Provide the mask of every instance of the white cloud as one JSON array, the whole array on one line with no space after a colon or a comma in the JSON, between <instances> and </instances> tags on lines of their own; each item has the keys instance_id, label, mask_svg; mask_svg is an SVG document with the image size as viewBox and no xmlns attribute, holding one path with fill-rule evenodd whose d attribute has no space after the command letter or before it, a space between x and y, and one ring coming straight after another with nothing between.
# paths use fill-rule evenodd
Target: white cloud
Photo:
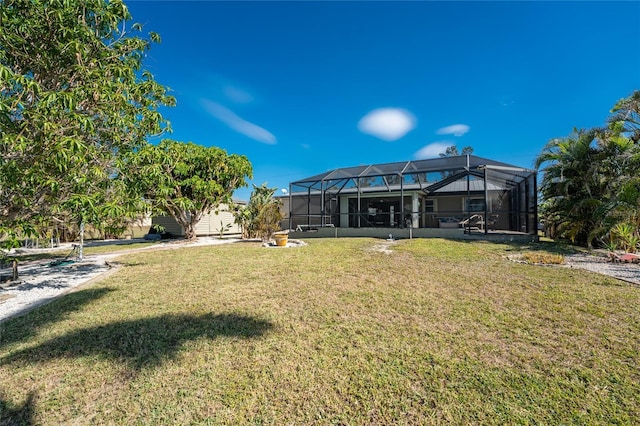
<instances>
[{"instance_id":1,"label":"white cloud","mask_svg":"<svg viewBox=\"0 0 640 426\"><path fill-rule=\"evenodd\" d=\"M418 160L422 159L435 158L439 157L439 153L444 153L449 146L454 145L454 143L447 141L438 141L425 146L419 150L414 154L414 159Z\"/></svg>"},{"instance_id":2,"label":"white cloud","mask_svg":"<svg viewBox=\"0 0 640 426\"><path fill-rule=\"evenodd\" d=\"M470 130L470 126L463 124L455 124L449 126L438 129L436 133L440 135L447 135L462 136Z\"/></svg>"},{"instance_id":3,"label":"white cloud","mask_svg":"<svg viewBox=\"0 0 640 426\"><path fill-rule=\"evenodd\" d=\"M223 93L227 98L235 103L242 104L246 104L250 103L254 101L254 97L249 93L239 88L229 85L225 85L223 88Z\"/></svg>"},{"instance_id":4,"label":"white cloud","mask_svg":"<svg viewBox=\"0 0 640 426\"><path fill-rule=\"evenodd\" d=\"M371 111L362 118L358 124L358 128L361 132L372 135L380 139L388 141L394 141L402 137L411 130L415 128L416 120L414 116L407 110L394 108L380 108Z\"/></svg>"},{"instance_id":5,"label":"white cloud","mask_svg":"<svg viewBox=\"0 0 640 426\"><path fill-rule=\"evenodd\" d=\"M259 142L267 144L276 144L277 142L276 137L267 130L257 125L247 121L240 117L232 111L220 104L209 100L203 100L202 103L204 107L211 115L224 123L233 130Z\"/></svg>"}]
</instances>

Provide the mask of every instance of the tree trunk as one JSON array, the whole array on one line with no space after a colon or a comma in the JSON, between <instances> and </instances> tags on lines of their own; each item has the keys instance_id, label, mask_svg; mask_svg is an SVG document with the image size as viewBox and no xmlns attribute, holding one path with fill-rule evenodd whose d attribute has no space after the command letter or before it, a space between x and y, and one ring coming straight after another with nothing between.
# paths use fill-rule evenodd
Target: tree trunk
<instances>
[{"instance_id":1,"label":"tree trunk","mask_svg":"<svg viewBox=\"0 0 640 426\"><path fill-rule=\"evenodd\" d=\"M84 238L84 234L85 226L84 220L80 223L79 240L79 245L78 260L82 261L83 259Z\"/></svg>"},{"instance_id":2,"label":"tree trunk","mask_svg":"<svg viewBox=\"0 0 640 426\"><path fill-rule=\"evenodd\" d=\"M188 223L184 224L185 239L189 240L190 241L195 241L197 238L195 227L190 223Z\"/></svg>"}]
</instances>

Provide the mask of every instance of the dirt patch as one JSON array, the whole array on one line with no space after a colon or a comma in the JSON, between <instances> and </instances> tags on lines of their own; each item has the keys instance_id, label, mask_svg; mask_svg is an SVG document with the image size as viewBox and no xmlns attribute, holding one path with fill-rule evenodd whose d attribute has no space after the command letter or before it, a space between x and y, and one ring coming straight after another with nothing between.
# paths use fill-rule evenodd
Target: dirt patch
<instances>
[{"instance_id":1,"label":"dirt patch","mask_svg":"<svg viewBox=\"0 0 640 426\"><path fill-rule=\"evenodd\" d=\"M391 246L398 242L396 241L398 240L386 240L382 242L373 246L371 250L379 252L386 254L392 254L394 250L391 250Z\"/></svg>"}]
</instances>

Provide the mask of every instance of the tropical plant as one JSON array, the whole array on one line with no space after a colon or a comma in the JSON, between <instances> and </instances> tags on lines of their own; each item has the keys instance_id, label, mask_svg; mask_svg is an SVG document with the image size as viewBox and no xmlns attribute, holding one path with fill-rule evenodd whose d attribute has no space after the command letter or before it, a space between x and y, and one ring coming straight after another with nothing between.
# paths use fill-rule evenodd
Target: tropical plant
<instances>
[{"instance_id":1,"label":"tropical plant","mask_svg":"<svg viewBox=\"0 0 640 426\"><path fill-rule=\"evenodd\" d=\"M536 160L536 166L544 173L540 189L541 198L540 213L547 229L554 230L552 237L567 238L579 244L590 245L594 242L611 244L612 231L617 224L629 224L640 229L640 144L638 140L638 116L640 92L636 91L630 96L618 102L613 109L606 127L575 131L569 137L550 140Z\"/></svg>"},{"instance_id":2,"label":"tropical plant","mask_svg":"<svg viewBox=\"0 0 640 426\"><path fill-rule=\"evenodd\" d=\"M224 221L220 221L220 225L216 230L218 233L219 239L223 239L225 232L231 229L232 225L231 223L224 223Z\"/></svg>"},{"instance_id":3,"label":"tropical plant","mask_svg":"<svg viewBox=\"0 0 640 426\"><path fill-rule=\"evenodd\" d=\"M640 143L640 90L635 90L631 95L618 101L611 110L612 116L608 119L609 128L618 133L625 133L632 142L637 144Z\"/></svg>"},{"instance_id":4,"label":"tropical plant","mask_svg":"<svg viewBox=\"0 0 640 426\"><path fill-rule=\"evenodd\" d=\"M616 242L617 242L620 247L627 252L631 253L635 253L640 243L640 232L635 225L627 223L617 223L611 230L611 239Z\"/></svg>"},{"instance_id":5,"label":"tropical plant","mask_svg":"<svg viewBox=\"0 0 640 426\"><path fill-rule=\"evenodd\" d=\"M615 252L619 247L618 241L617 241L609 235L608 238L601 238L600 241L600 245L607 250L611 252Z\"/></svg>"},{"instance_id":6,"label":"tropical plant","mask_svg":"<svg viewBox=\"0 0 640 426\"><path fill-rule=\"evenodd\" d=\"M536 158L536 167L542 168L544 175L540 188L541 193L545 203L542 212L546 225L557 230L558 236L570 239L572 242L585 245L589 243L590 232L597 226L598 216L602 207L603 198L606 188L606 182L599 171L601 156L598 149L595 131L575 130L573 134L565 138L553 139L544 147L542 153Z\"/></svg>"},{"instance_id":7,"label":"tropical plant","mask_svg":"<svg viewBox=\"0 0 640 426\"><path fill-rule=\"evenodd\" d=\"M268 188L266 182L259 186L253 185L253 188L248 205L243 211L242 215L246 220L249 236L252 238L259 238L264 242L268 241L272 238L274 233L280 230L280 223L284 216L282 212L282 201L274 196L277 188Z\"/></svg>"}]
</instances>

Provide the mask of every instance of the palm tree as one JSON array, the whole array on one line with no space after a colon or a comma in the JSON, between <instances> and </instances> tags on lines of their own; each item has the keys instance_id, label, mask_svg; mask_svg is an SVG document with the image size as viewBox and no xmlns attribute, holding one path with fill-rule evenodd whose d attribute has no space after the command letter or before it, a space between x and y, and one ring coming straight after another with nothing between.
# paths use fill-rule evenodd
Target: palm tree
<instances>
[{"instance_id":1,"label":"palm tree","mask_svg":"<svg viewBox=\"0 0 640 426\"><path fill-rule=\"evenodd\" d=\"M540 191L545 202L542 206L541 215L547 227L556 231L558 237L567 238L578 244L587 245L591 242L590 233L600 226L599 219L603 205L603 196L608 187L599 169L602 153L598 146L598 133L594 130L574 130L573 134L565 138L554 139L549 142L537 158L535 164L543 173Z\"/></svg>"},{"instance_id":2,"label":"palm tree","mask_svg":"<svg viewBox=\"0 0 640 426\"><path fill-rule=\"evenodd\" d=\"M629 97L619 100L611 110L612 115L609 119L609 128L619 133L625 133L630 140L636 144L640 144L640 90L635 90Z\"/></svg>"},{"instance_id":3,"label":"palm tree","mask_svg":"<svg viewBox=\"0 0 640 426\"><path fill-rule=\"evenodd\" d=\"M264 182L261 186L252 185L254 188L251 194L248 205L243 212L244 218L248 224L248 230L251 237L257 237L266 242L270 239L276 231L280 230L280 221L284 218L281 210L282 204L281 200L274 197L277 188L268 188Z\"/></svg>"},{"instance_id":4,"label":"palm tree","mask_svg":"<svg viewBox=\"0 0 640 426\"><path fill-rule=\"evenodd\" d=\"M632 95L617 102L612 111L612 115L607 121L609 126L585 130L574 130L573 134L565 138L551 140L536 159L536 167L544 173L540 188L541 197L540 214L552 236L566 238L581 244L590 245L594 240L611 241L620 227L632 229L635 236L640 234L640 91L635 91Z\"/></svg>"},{"instance_id":5,"label":"palm tree","mask_svg":"<svg viewBox=\"0 0 640 426\"><path fill-rule=\"evenodd\" d=\"M603 174L606 178L608 187L608 200L605 221L605 229L607 234L616 226L622 224L632 226L637 232L640 227L640 144L632 139L634 135L623 128L618 127L613 129L609 128L601 130L603 135L600 148L603 152L603 159L600 165Z\"/></svg>"}]
</instances>

